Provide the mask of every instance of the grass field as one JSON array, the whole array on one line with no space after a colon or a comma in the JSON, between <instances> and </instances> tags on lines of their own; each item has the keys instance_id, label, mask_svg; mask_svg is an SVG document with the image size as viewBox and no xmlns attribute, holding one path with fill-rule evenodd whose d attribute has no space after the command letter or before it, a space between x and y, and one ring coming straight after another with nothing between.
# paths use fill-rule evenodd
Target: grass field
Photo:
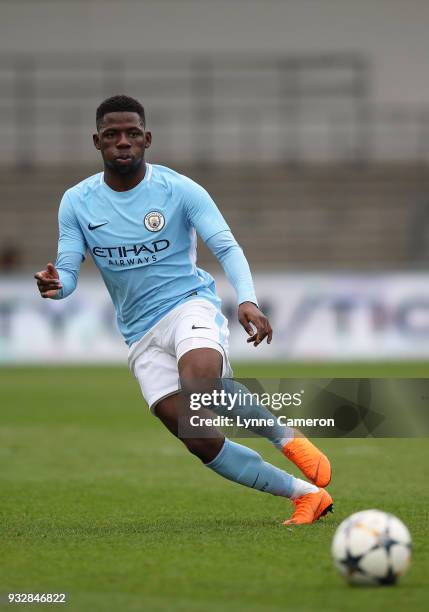
<instances>
[{"instance_id":1,"label":"grass field","mask_svg":"<svg viewBox=\"0 0 429 612\"><path fill-rule=\"evenodd\" d=\"M3 368L0 374L0 489L1 493L0 592L4 608L7 592L67 592L68 609L87 611L244 611L249 612L383 610L426 610L429 599L428 502L429 447L425 439L320 440L333 464L334 478L330 490L335 500L335 513L322 522L306 527L285 528L280 522L291 514L290 502L226 482L205 468L147 412L137 385L125 368ZM397 587L363 589L347 587L333 569L330 557L330 541L337 524L353 511L376 507L393 512L408 524L414 541L413 566ZM428 377L428 364L401 364L322 366L263 365L235 367L238 376L358 376ZM265 440L250 441L264 458L297 473ZM40 605L16 605L17 610L45 608Z\"/></svg>"}]
</instances>

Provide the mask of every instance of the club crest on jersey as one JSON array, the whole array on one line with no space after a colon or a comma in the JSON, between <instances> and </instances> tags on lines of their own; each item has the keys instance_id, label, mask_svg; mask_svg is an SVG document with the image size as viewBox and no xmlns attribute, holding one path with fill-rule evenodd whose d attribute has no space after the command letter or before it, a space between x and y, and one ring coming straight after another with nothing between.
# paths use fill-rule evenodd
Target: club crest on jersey
<instances>
[{"instance_id":1,"label":"club crest on jersey","mask_svg":"<svg viewBox=\"0 0 429 612\"><path fill-rule=\"evenodd\" d=\"M165 223L165 219L161 212L155 211L151 211L145 216L144 221L145 226L149 231L154 232L160 231L164 227Z\"/></svg>"}]
</instances>

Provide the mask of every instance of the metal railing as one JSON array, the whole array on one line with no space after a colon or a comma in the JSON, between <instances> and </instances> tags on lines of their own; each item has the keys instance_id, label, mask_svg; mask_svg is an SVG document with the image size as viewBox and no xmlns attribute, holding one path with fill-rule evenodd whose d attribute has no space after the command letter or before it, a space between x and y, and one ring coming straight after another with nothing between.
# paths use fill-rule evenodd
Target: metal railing
<instances>
[{"instance_id":1,"label":"metal railing","mask_svg":"<svg viewBox=\"0 0 429 612\"><path fill-rule=\"evenodd\" d=\"M127 93L140 99L145 106L154 141L151 158L206 163L222 161L283 161L295 163L303 161L340 161L363 162L381 159L427 161L429 156L429 108L375 107L371 96L371 66L364 56L344 53L340 54L297 56L185 55L144 55L128 54L120 57L105 55L42 55L35 57L24 55L2 56L0 60L0 127L3 137L0 141L0 162L26 166L37 163L90 161L96 159L91 140L95 119L95 108L105 97L118 93Z\"/></svg>"}]
</instances>

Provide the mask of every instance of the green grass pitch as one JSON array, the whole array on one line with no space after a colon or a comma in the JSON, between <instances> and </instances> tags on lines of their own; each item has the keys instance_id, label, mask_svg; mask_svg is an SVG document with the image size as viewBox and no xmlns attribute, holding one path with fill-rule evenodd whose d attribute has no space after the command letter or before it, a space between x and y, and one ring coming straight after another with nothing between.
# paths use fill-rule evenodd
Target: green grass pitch
<instances>
[{"instance_id":1,"label":"green grass pitch","mask_svg":"<svg viewBox=\"0 0 429 612\"><path fill-rule=\"evenodd\" d=\"M429 600L428 501L429 452L427 439L319 440L333 463L334 477L330 489L335 501L335 513L317 524L286 529L280 522L292 513L289 501L253 491L221 479L203 466L148 413L136 383L125 367L3 368L0 373L0 597L5 610L7 592L66 592L70 611L180 611L317 612L372 610L425 610ZM413 561L410 571L396 587L359 589L346 586L334 570L330 557L330 542L337 524L352 512L374 507L394 512L409 526L414 542ZM237 376L341 377L377 376L428 377L428 364L340 365L311 366L268 364L236 367ZM298 473L266 440L248 441L265 459ZM45 609L45 605L15 605L16 609Z\"/></svg>"}]
</instances>

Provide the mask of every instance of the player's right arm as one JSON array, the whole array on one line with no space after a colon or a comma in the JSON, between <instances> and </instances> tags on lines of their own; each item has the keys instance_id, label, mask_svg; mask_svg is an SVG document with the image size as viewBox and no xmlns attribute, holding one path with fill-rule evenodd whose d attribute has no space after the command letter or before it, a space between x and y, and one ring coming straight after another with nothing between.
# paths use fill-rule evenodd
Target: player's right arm
<instances>
[{"instance_id":1,"label":"player's right arm","mask_svg":"<svg viewBox=\"0 0 429 612\"><path fill-rule=\"evenodd\" d=\"M87 245L83 234L74 212L71 198L68 191L63 196L60 206L58 218L59 228L58 254L55 266L50 262L44 270L37 272L35 276L40 294L43 298L60 299L65 298L73 292L76 286L81 264L85 256Z\"/></svg>"}]
</instances>

